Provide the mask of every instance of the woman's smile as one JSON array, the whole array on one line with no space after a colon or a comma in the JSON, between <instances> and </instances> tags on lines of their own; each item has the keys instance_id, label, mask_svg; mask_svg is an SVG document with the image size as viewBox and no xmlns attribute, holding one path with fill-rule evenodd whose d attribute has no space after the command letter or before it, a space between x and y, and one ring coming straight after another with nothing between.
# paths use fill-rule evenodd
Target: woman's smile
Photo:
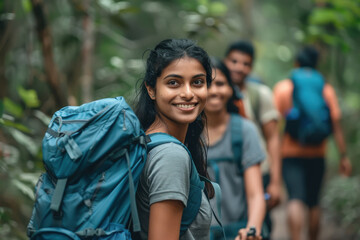
<instances>
[{"instance_id":1,"label":"woman's smile","mask_svg":"<svg viewBox=\"0 0 360 240\"><path fill-rule=\"evenodd\" d=\"M174 104L176 107L182 110L186 111L190 111L194 110L196 105L198 104L195 103L182 103L178 104Z\"/></svg>"}]
</instances>

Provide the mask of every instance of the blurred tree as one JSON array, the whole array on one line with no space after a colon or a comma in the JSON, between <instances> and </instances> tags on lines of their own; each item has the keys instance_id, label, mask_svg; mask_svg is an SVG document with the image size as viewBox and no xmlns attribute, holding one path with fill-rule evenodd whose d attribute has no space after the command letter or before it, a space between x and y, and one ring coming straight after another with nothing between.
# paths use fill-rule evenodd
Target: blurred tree
<instances>
[{"instance_id":1,"label":"blurred tree","mask_svg":"<svg viewBox=\"0 0 360 240\"><path fill-rule=\"evenodd\" d=\"M55 103L57 107L62 107L68 105L67 96L67 91L65 91L64 84L61 80L60 82L56 64L54 60L53 52L52 37L50 33L50 30L48 26L43 4L42 0L31 0L33 12L34 16L36 20L37 30L40 43L41 42L44 64L46 75L46 79L49 85L53 95L55 99Z\"/></svg>"},{"instance_id":2,"label":"blurred tree","mask_svg":"<svg viewBox=\"0 0 360 240\"><path fill-rule=\"evenodd\" d=\"M5 61L7 53L10 48L11 39L13 35L11 30L12 28L12 23L14 18L13 5L14 3L5 2L0 5L0 87L1 85L0 92L0 117L2 117L4 107L3 106L3 102L6 95L6 90L8 85L8 81L5 75Z\"/></svg>"}]
</instances>

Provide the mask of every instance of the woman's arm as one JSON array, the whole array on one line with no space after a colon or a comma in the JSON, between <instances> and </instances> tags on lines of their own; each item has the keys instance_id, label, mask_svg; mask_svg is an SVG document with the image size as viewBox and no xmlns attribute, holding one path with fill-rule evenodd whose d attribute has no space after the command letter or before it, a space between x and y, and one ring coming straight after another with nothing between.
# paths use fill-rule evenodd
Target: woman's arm
<instances>
[{"instance_id":1,"label":"woman's arm","mask_svg":"<svg viewBox=\"0 0 360 240\"><path fill-rule=\"evenodd\" d=\"M148 240L172 240L179 239L181 219L184 207L183 202L176 200L168 200L155 203L150 206L149 227Z\"/></svg>"},{"instance_id":2,"label":"woman's arm","mask_svg":"<svg viewBox=\"0 0 360 240\"><path fill-rule=\"evenodd\" d=\"M260 235L266 209L266 205L265 203L261 172L259 163L252 166L245 170L244 175L245 189L247 201L248 209L248 220L246 229L239 230L239 234L241 234L241 239L247 239L246 234L250 227L254 226L256 229L256 233L257 237L252 239L261 239Z\"/></svg>"}]
</instances>

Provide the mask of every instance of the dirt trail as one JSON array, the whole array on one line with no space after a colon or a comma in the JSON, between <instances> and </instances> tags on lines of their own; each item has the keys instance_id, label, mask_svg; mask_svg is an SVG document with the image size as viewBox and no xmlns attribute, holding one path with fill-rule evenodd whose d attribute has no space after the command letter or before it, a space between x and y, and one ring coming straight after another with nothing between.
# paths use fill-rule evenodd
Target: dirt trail
<instances>
[{"instance_id":1,"label":"dirt trail","mask_svg":"<svg viewBox=\"0 0 360 240\"><path fill-rule=\"evenodd\" d=\"M272 236L272 240L290 240L287 228L286 215L286 196L284 196L281 205L276 208L272 211L273 229ZM345 239L343 230L337 228L336 224L332 221L326 212L324 208L321 221L321 227L319 240L336 240ZM305 230L302 237L302 240L307 240Z\"/></svg>"}]
</instances>

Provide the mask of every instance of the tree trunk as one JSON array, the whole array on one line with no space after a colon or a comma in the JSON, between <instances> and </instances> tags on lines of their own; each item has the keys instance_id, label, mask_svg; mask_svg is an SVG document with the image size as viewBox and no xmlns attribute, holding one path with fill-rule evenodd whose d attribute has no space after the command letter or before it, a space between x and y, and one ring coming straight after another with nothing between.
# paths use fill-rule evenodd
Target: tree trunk
<instances>
[{"instance_id":1,"label":"tree trunk","mask_svg":"<svg viewBox=\"0 0 360 240\"><path fill-rule=\"evenodd\" d=\"M31 0L33 11L34 16L36 20L37 30L40 43L41 42L43 57L44 65L46 76L46 80L51 90L55 101L57 109L58 108L68 105L66 89L64 85L59 79L57 68L54 60L52 48L52 40L50 32L45 18L45 14L42 0Z\"/></svg>"},{"instance_id":2,"label":"tree trunk","mask_svg":"<svg viewBox=\"0 0 360 240\"><path fill-rule=\"evenodd\" d=\"M81 90L82 102L88 102L93 100L93 83L92 64L92 60L94 44L94 28L93 19L91 13L90 4L90 0L84 0L84 13L82 21L83 30L82 61L82 72L80 80L81 80Z\"/></svg>"},{"instance_id":3,"label":"tree trunk","mask_svg":"<svg viewBox=\"0 0 360 240\"><path fill-rule=\"evenodd\" d=\"M5 75L5 62L6 56L10 48L10 46L12 35L11 27L13 27L11 23L12 23L12 21L11 17L8 18L10 19L3 19L0 23L0 87L0 101L3 101L6 95L7 90L8 86L8 82ZM15 16L13 12L6 9L11 7L4 4L2 7L4 11L2 13L0 10L0 14L4 15L7 14L8 16Z\"/></svg>"},{"instance_id":4,"label":"tree trunk","mask_svg":"<svg viewBox=\"0 0 360 240\"><path fill-rule=\"evenodd\" d=\"M254 32L253 16L252 12L253 13L254 4L253 0L237 0L240 2L238 2L241 14L243 21L242 25L244 30L243 38L247 39L248 40L253 40L254 38L255 33Z\"/></svg>"}]
</instances>

